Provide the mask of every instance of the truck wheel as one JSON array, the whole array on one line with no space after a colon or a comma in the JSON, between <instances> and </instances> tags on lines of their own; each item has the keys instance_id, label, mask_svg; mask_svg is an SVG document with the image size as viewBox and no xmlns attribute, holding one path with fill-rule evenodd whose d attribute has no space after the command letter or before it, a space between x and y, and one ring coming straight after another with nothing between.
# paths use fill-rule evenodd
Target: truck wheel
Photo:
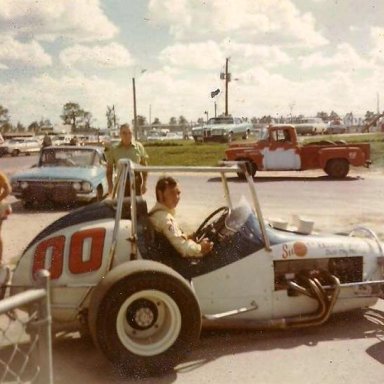
<instances>
[{"instance_id":1,"label":"truck wheel","mask_svg":"<svg viewBox=\"0 0 384 384\"><path fill-rule=\"evenodd\" d=\"M346 177L349 172L349 164L347 160L343 159L332 159L328 161L324 170L330 177L337 178L342 178Z\"/></svg>"},{"instance_id":2,"label":"truck wheel","mask_svg":"<svg viewBox=\"0 0 384 384\"><path fill-rule=\"evenodd\" d=\"M251 177L253 177L255 176L257 171L257 167L256 164L251 161L250 161L247 159L236 159L236 161L245 161L246 163L247 170ZM245 175L243 173L239 172L238 171L237 176L241 179L245 179Z\"/></svg>"},{"instance_id":3,"label":"truck wheel","mask_svg":"<svg viewBox=\"0 0 384 384\"><path fill-rule=\"evenodd\" d=\"M242 139L247 140L249 137L250 132L248 129L242 137Z\"/></svg>"},{"instance_id":4,"label":"truck wheel","mask_svg":"<svg viewBox=\"0 0 384 384\"><path fill-rule=\"evenodd\" d=\"M187 282L181 276L161 271L155 269L129 274L122 278L117 277L98 303L93 303L97 307L90 324L92 336L102 351L123 375L145 376L163 373L172 369L181 362L185 354L192 348L199 338L201 327L201 314L197 300Z\"/></svg>"}]
</instances>

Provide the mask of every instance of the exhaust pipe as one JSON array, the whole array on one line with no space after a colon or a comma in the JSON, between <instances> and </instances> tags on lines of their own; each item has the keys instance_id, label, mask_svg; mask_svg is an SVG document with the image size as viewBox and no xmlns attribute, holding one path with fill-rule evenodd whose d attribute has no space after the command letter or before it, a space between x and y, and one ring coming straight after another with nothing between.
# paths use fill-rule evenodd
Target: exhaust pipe
<instances>
[{"instance_id":1,"label":"exhaust pipe","mask_svg":"<svg viewBox=\"0 0 384 384\"><path fill-rule=\"evenodd\" d=\"M312 277L304 275L301 276L307 287L300 285L296 282L290 282L290 288L294 289L297 293L305 295L317 301L318 305L316 310L310 314L277 319L263 320L226 318L219 318L211 320L203 318L203 327L211 329L223 329L259 330L276 329L284 329L314 326L322 324L328 320L338 297L340 292L340 281L336 276L328 274L327 278L331 280L332 284L332 288L329 296L316 276Z\"/></svg>"}]
</instances>

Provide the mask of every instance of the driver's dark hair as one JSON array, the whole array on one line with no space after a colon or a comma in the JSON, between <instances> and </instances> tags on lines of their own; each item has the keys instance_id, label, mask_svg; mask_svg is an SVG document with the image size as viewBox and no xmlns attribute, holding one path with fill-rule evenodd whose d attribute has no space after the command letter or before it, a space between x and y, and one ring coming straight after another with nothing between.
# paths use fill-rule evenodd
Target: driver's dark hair
<instances>
[{"instance_id":1,"label":"driver's dark hair","mask_svg":"<svg viewBox=\"0 0 384 384\"><path fill-rule=\"evenodd\" d=\"M176 180L173 177L169 176L161 176L158 180L155 188L156 196L157 201L159 201L159 192L163 192L162 193L168 188L174 188L178 184Z\"/></svg>"}]
</instances>

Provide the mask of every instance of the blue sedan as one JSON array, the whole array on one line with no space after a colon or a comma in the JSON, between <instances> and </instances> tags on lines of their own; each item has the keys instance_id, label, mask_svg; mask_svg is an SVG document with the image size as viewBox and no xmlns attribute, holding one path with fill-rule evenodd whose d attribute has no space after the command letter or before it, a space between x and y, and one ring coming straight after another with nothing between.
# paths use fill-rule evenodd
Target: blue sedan
<instances>
[{"instance_id":1,"label":"blue sedan","mask_svg":"<svg viewBox=\"0 0 384 384\"><path fill-rule=\"evenodd\" d=\"M106 164L104 154L102 148L71 146L56 146L54 147L46 147L41 150L39 161L37 165L28 170L17 173L11 178L12 193L15 197L24 201L25 206L31 206L35 201L40 202L51 201L55 203L71 204L77 202L85 202L98 201L102 200L107 193L108 189L106 174Z\"/></svg>"}]
</instances>

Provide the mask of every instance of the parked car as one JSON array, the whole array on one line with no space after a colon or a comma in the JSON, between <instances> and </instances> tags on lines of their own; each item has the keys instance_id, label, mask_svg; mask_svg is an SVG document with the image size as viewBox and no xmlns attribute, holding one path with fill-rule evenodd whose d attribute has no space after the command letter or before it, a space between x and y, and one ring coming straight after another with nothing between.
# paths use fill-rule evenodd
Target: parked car
<instances>
[{"instance_id":1,"label":"parked car","mask_svg":"<svg viewBox=\"0 0 384 384\"><path fill-rule=\"evenodd\" d=\"M192 135L196 143L197 142L213 141L226 142L230 142L238 138L247 139L253 127L251 123L244 121L240 118L229 116L221 116L217 117L213 117L208 120L207 124L201 127L196 127L192 128Z\"/></svg>"},{"instance_id":2,"label":"parked car","mask_svg":"<svg viewBox=\"0 0 384 384\"><path fill-rule=\"evenodd\" d=\"M108 186L106 176L106 164L103 149L101 148L70 146L52 146L42 149L37 166L25 171L18 172L11 178L12 194L17 198L22 200L26 206L31 206L34 202L51 201L61 203L73 203L78 201L89 202L94 200L101 201L108 191Z\"/></svg>"},{"instance_id":3,"label":"parked car","mask_svg":"<svg viewBox=\"0 0 384 384\"><path fill-rule=\"evenodd\" d=\"M298 135L309 135L322 134L326 133L328 126L321 118L317 117L307 117L309 118L304 118L302 119L298 122L292 125L296 126L295 127Z\"/></svg>"},{"instance_id":4,"label":"parked car","mask_svg":"<svg viewBox=\"0 0 384 384\"><path fill-rule=\"evenodd\" d=\"M11 293L16 293L31 285L38 270L45 267L51 271L51 312L54 332L66 330L81 330L88 327L94 341L107 359L126 375L156 375L175 368L195 346L198 341L202 327L224 329L291 329L323 325L333 313L343 312L374 305L384 296L384 244L371 229L363 227L354 228L349 234L313 233L313 222L297 218L297 228L291 228L276 221L265 222L256 191L256 186L243 164L217 167L184 167L183 172L216 173L222 181L224 204L218 203L213 212L209 213L194 234L195 239L207 238L214 242L213 250L203 258L193 259L182 257L161 233L156 233L149 220L147 204L143 197L123 198L127 173L146 171L150 173L180 172L180 167L142 167L125 160L120 163L121 167L117 199L104 201L86 206L72 212L52 223L32 240L21 256L12 276ZM228 182L227 175L245 172L244 196L248 193L250 201L240 200ZM198 202L206 196L194 196ZM135 187L131 182L131 197ZM216 188L220 183L213 183L212 188Z\"/></svg>"},{"instance_id":5,"label":"parked car","mask_svg":"<svg viewBox=\"0 0 384 384\"><path fill-rule=\"evenodd\" d=\"M21 154L29 155L33 153L36 153L40 151L41 147L39 140L32 138L16 138L10 139L5 141L0 147L0 156L5 155L17 156Z\"/></svg>"}]
</instances>

